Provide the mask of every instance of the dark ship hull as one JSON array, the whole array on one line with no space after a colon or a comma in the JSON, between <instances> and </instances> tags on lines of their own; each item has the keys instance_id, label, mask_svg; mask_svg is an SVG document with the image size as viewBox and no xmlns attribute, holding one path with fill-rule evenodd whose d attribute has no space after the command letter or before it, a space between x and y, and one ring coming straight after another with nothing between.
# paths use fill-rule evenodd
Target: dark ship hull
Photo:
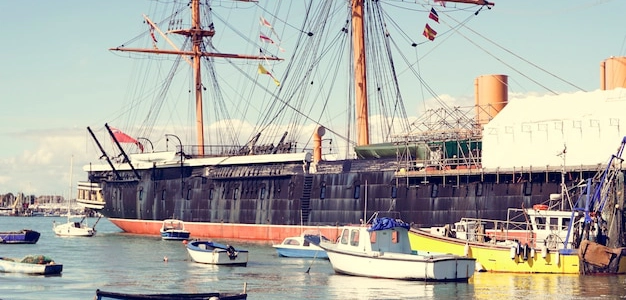
<instances>
[{"instance_id":1,"label":"dark ship hull","mask_svg":"<svg viewBox=\"0 0 626 300\"><path fill-rule=\"evenodd\" d=\"M335 237L338 225L359 223L376 211L397 211L402 219L419 227L440 226L453 223L463 217L501 219L506 219L507 209L513 207L529 207L560 191L561 167L526 170L506 170L464 169L436 170L425 168L413 171L406 169L395 159L373 159L334 161L322 161L313 166L296 155L293 161L276 163L267 162L236 165L197 165L192 158L179 163L170 161L168 166L143 169L136 167L134 172L120 165L117 170L123 179L114 181L111 171L90 171L88 177L100 187L101 213L123 230L130 233L158 235L162 219L174 217L184 221L192 237L229 238L263 241L275 241L297 234L306 228L321 228L328 237ZM566 169L566 183L578 182L596 174L600 165ZM79 202L87 203L93 192L79 185Z\"/></svg>"}]
</instances>

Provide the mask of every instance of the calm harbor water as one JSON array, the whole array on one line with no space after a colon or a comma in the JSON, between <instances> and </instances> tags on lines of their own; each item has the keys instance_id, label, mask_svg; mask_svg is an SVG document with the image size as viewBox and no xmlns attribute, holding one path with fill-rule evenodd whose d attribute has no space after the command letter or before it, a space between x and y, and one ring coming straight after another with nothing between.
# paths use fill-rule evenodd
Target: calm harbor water
<instances>
[{"instance_id":1,"label":"calm harbor water","mask_svg":"<svg viewBox=\"0 0 626 300\"><path fill-rule=\"evenodd\" d=\"M61 217L0 217L0 231L17 230L24 228L34 229L42 233L39 242L34 245L0 245L0 256L13 257L22 257L29 254L41 254L49 256L65 266L62 275L47 277L0 273L0 299L94 299L96 289L137 293L198 292L216 291L225 292L240 292L247 283L248 299L598 299L615 299L626 298L626 276L529 275L478 273L467 283L432 283L362 278L334 274L328 260L280 258L269 244L230 242L236 246L249 249L250 253L248 267L220 267L195 263L190 260L182 243L173 241L162 241L156 236L141 236L125 234L105 219L100 220L96 227L98 234L91 238L78 238L56 237L52 230L52 221L65 222ZM90 218L90 225L96 220Z\"/></svg>"}]
</instances>

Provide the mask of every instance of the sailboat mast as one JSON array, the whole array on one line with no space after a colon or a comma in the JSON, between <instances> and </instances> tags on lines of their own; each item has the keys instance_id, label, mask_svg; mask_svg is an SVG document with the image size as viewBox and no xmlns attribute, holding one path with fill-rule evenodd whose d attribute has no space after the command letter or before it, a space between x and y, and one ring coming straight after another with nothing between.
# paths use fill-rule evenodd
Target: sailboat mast
<instances>
[{"instance_id":1,"label":"sailboat mast","mask_svg":"<svg viewBox=\"0 0 626 300\"><path fill-rule=\"evenodd\" d=\"M364 35L364 20L363 16L364 8L364 0L352 0L352 17L353 47L355 96L357 128L357 146L369 145L369 121L368 106L367 91L366 68L365 46Z\"/></svg>"},{"instance_id":2,"label":"sailboat mast","mask_svg":"<svg viewBox=\"0 0 626 300\"><path fill-rule=\"evenodd\" d=\"M366 66L364 16L364 8L365 0L352 0L351 4L352 14L352 33L354 69L354 79L355 103L357 127L357 146L368 145L370 141L369 128L368 98L367 91L367 75ZM446 2L462 3L479 5L483 5L489 7L494 6L494 3L484 0L446 0Z\"/></svg>"},{"instance_id":3,"label":"sailboat mast","mask_svg":"<svg viewBox=\"0 0 626 300\"><path fill-rule=\"evenodd\" d=\"M196 128L198 152L199 155L204 155L204 136L202 92L201 67L201 54L202 56L201 46L203 37L201 27L199 0L192 0L192 37L193 64L195 83L195 93L196 115Z\"/></svg>"},{"instance_id":4,"label":"sailboat mast","mask_svg":"<svg viewBox=\"0 0 626 300\"><path fill-rule=\"evenodd\" d=\"M72 154L70 161L70 170L69 183L69 187L68 202L67 200L68 206L68 221L69 223L69 219L71 210L71 200L73 188L72 190L73 183L72 180L73 182L73 156Z\"/></svg>"}]
</instances>

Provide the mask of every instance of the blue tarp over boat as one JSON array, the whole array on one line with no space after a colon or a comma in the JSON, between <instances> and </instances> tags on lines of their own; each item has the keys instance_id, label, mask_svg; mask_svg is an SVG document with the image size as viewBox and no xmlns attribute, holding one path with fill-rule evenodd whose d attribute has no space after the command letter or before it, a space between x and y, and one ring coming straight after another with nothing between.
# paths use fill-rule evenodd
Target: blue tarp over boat
<instances>
[{"instance_id":1,"label":"blue tarp over boat","mask_svg":"<svg viewBox=\"0 0 626 300\"><path fill-rule=\"evenodd\" d=\"M379 217L381 218L377 218L373 219L371 227L366 230L371 231L376 231L381 230L392 229L396 227L400 227L404 228L408 230L410 227L410 225L400 220L387 217Z\"/></svg>"}]
</instances>

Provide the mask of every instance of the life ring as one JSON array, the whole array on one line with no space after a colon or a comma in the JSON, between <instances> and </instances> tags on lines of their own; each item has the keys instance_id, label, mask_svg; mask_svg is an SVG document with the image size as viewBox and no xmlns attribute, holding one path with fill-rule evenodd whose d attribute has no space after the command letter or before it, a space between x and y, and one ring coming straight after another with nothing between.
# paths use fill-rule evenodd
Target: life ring
<instances>
[{"instance_id":1,"label":"life ring","mask_svg":"<svg viewBox=\"0 0 626 300\"><path fill-rule=\"evenodd\" d=\"M535 204L534 206L533 204L533 209L536 210L546 210L548 209L548 205L542 204Z\"/></svg>"}]
</instances>

